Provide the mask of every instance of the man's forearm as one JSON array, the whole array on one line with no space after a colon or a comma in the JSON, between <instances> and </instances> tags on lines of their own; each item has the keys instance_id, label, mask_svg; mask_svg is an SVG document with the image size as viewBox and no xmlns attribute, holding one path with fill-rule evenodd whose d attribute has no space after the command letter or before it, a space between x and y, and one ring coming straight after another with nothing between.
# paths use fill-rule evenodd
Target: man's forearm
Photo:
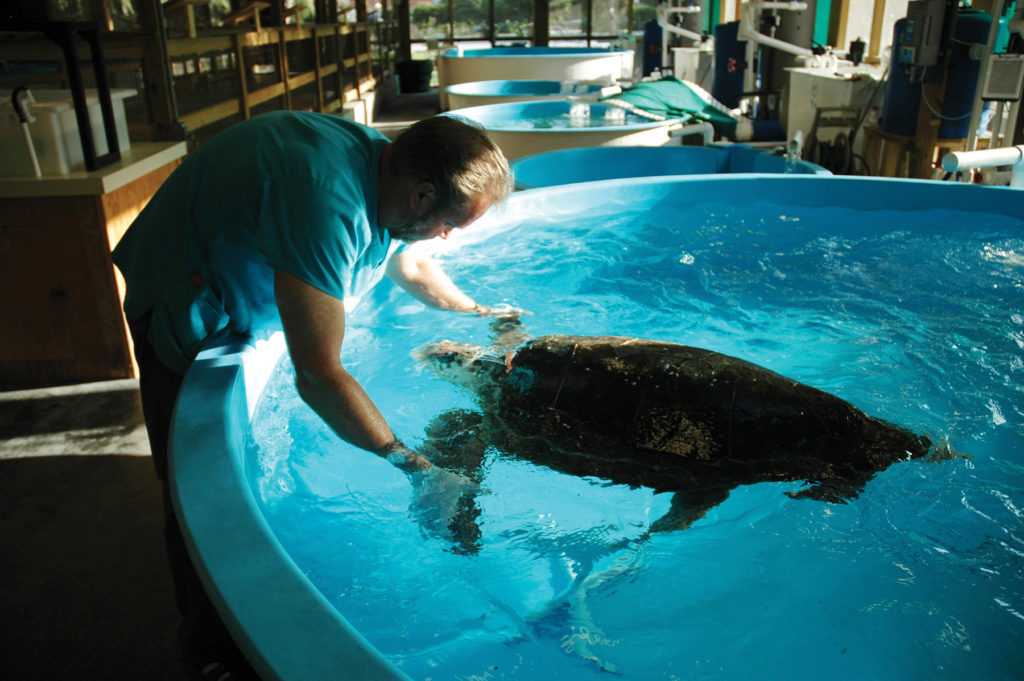
<instances>
[{"instance_id":1,"label":"man's forearm","mask_svg":"<svg viewBox=\"0 0 1024 681\"><path fill-rule=\"evenodd\" d=\"M340 367L332 371L304 371L296 367L296 385L300 396L341 438L356 446L386 456L388 448L396 442L396 438L382 415L359 383L346 371Z\"/></svg>"},{"instance_id":2,"label":"man's forearm","mask_svg":"<svg viewBox=\"0 0 1024 681\"><path fill-rule=\"evenodd\" d=\"M430 257L413 252L400 252L392 257L388 264L387 276L417 299L429 305L442 309L466 312L477 311L479 307L473 299L466 295Z\"/></svg>"}]
</instances>

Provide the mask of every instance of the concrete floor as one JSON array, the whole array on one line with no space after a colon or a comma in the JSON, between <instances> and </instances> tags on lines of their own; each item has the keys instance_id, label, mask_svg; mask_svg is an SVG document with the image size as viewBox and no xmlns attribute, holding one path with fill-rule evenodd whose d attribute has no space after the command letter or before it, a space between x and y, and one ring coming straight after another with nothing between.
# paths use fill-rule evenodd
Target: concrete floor
<instances>
[{"instance_id":1,"label":"concrete floor","mask_svg":"<svg viewBox=\"0 0 1024 681\"><path fill-rule=\"evenodd\" d=\"M116 381L0 393L0 679L15 681L179 681L187 678L176 648L177 617L162 535L162 503L149 452L135 380ZM378 125L389 137L410 123L438 112L437 89L424 93L398 95L378 117Z\"/></svg>"},{"instance_id":2,"label":"concrete floor","mask_svg":"<svg viewBox=\"0 0 1024 681\"><path fill-rule=\"evenodd\" d=\"M155 681L186 679L176 651L176 612L163 542L160 488L153 471L135 381L128 380L0 394L0 659L1 677L19 681L65 679L144 679Z\"/></svg>"}]
</instances>

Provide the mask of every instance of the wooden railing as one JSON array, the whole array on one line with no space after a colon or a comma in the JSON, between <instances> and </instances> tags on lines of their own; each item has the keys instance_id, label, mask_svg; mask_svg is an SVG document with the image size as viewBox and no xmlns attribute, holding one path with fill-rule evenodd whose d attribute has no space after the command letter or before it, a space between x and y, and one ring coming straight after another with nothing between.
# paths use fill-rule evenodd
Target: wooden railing
<instances>
[{"instance_id":1,"label":"wooden railing","mask_svg":"<svg viewBox=\"0 0 1024 681\"><path fill-rule=\"evenodd\" d=\"M166 39L140 32L116 31L103 34L104 61L114 86L139 90L139 95L126 101L131 139L141 141L172 139L186 134L202 139L231 123L271 109L300 109L331 113L375 90L382 79L394 73L396 42L394 22L363 22L252 28L196 29L194 38L175 30ZM61 53L42 36L0 33L0 89L9 91L20 84L32 87L67 87ZM92 80L88 52L83 45L81 55L86 81Z\"/></svg>"}]
</instances>

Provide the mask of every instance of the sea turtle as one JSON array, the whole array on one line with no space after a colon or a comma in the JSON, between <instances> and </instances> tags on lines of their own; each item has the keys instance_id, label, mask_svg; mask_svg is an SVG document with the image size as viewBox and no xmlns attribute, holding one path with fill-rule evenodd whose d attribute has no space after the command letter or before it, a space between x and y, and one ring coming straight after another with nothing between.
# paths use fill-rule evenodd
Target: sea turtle
<instances>
[{"instance_id":1,"label":"sea turtle","mask_svg":"<svg viewBox=\"0 0 1024 681\"><path fill-rule=\"evenodd\" d=\"M686 528L727 497L733 487L764 481L805 481L812 486L786 494L840 503L857 496L868 479L894 462L922 457L932 448L928 438L868 415L842 399L744 360L709 350L632 337L549 335L526 340L517 323L506 323L500 338L520 333L511 352L500 340L491 347L444 341L424 347L417 355L441 376L472 391L481 410L445 412L428 427L424 451L439 464L473 476L488 446L563 472L674 493L670 510L650 528L652 532Z\"/></svg>"}]
</instances>

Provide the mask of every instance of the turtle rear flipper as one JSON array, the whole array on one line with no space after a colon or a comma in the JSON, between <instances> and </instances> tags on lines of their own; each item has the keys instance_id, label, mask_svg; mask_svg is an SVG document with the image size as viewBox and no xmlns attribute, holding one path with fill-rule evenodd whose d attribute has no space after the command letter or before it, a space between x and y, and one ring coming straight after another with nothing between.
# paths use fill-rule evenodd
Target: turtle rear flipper
<instances>
[{"instance_id":1,"label":"turtle rear flipper","mask_svg":"<svg viewBox=\"0 0 1024 681\"><path fill-rule=\"evenodd\" d=\"M791 498L798 499L807 498L837 504L846 504L850 500L856 498L860 494L868 480L873 476L869 474L865 474L855 479L833 479L818 482L805 489L784 493Z\"/></svg>"},{"instance_id":2,"label":"turtle rear flipper","mask_svg":"<svg viewBox=\"0 0 1024 681\"><path fill-rule=\"evenodd\" d=\"M706 515L708 511L722 502L728 497L730 488L724 487L715 487L706 489L677 491L673 495L669 511L651 525L649 533L666 532L686 529Z\"/></svg>"}]
</instances>

